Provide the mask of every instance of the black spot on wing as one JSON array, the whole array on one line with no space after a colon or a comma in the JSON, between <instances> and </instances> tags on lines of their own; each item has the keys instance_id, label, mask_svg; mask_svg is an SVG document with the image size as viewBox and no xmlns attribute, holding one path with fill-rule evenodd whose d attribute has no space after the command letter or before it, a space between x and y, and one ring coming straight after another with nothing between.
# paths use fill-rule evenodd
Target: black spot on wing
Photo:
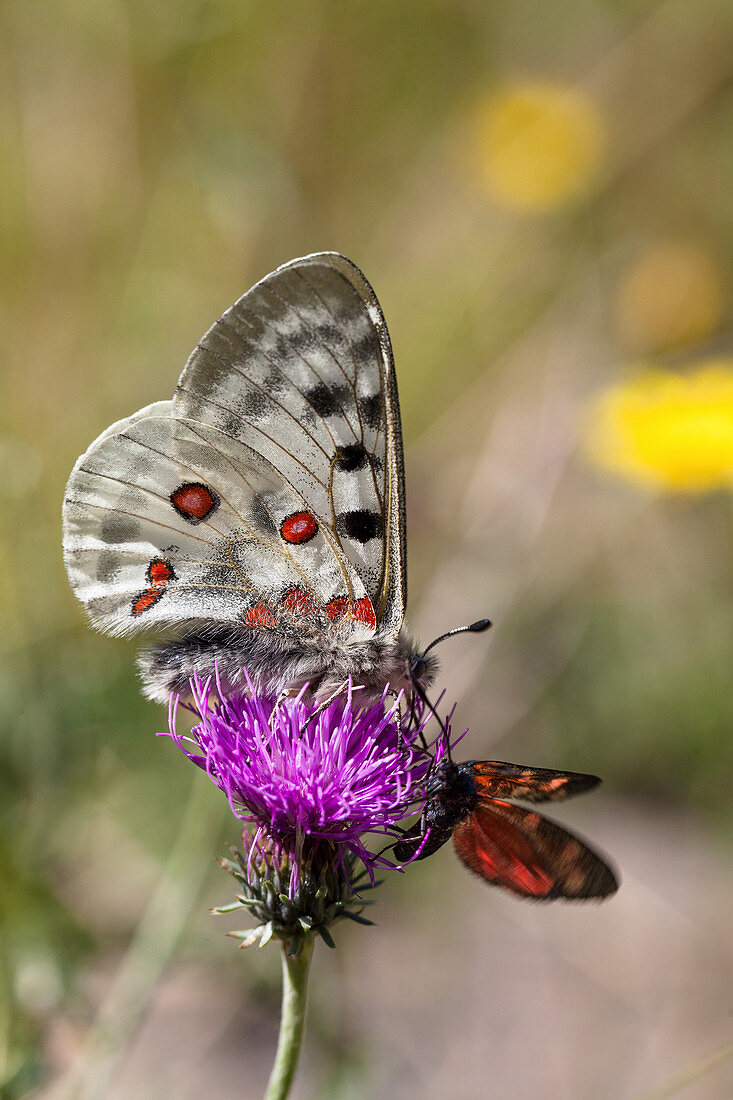
<instances>
[{"instance_id":1,"label":"black spot on wing","mask_svg":"<svg viewBox=\"0 0 733 1100\"><path fill-rule=\"evenodd\" d=\"M99 532L101 541L110 544L121 544L136 540L139 536L140 530L140 523L133 518L118 514L113 514L104 518L100 525Z\"/></svg>"},{"instance_id":2,"label":"black spot on wing","mask_svg":"<svg viewBox=\"0 0 733 1100\"><path fill-rule=\"evenodd\" d=\"M246 395L241 406L241 413L242 417L252 421L264 419L272 412L272 403L266 395L258 391L252 391Z\"/></svg>"},{"instance_id":3,"label":"black spot on wing","mask_svg":"<svg viewBox=\"0 0 733 1100\"><path fill-rule=\"evenodd\" d=\"M382 411L382 397L380 392L364 397L359 400L359 406L362 418L369 428L374 430L378 427L381 419Z\"/></svg>"},{"instance_id":4,"label":"black spot on wing","mask_svg":"<svg viewBox=\"0 0 733 1100\"><path fill-rule=\"evenodd\" d=\"M118 552L111 550L103 550L99 552L96 565L96 580L109 584L117 579L122 569L123 561L121 556Z\"/></svg>"},{"instance_id":5,"label":"black spot on wing","mask_svg":"<svg viewBox=\"0 0 733 1100\"><path fill-rule=\"evenodd\" d=\"M360 470L366 467L369 461L369 457L367 452L362 444L357 442L353 444L345 445L337 447L334 462L335 468L342 472L348 473Z\"/></svg>"},{"instance_id":6,"label":"black spot on wing","mask_svg":"<svg viewBox=\"0 0 733 1100\"><path fill-rule=\"evenodd\" d=\"M360 364L365 365L371 363L379 356L380 352L379 344L376 335L372 332L368 332L360 337L352 343L352 348L354 356Z\"/></svg>"},{"instance_id":7,"label":"black spot on wing","mask_svg":"<svg viewBox=\"0 0 733 1100\"><path fill-rule=\"evenodd\" d=\"M370 510L363 509L341 513L336 517L336 532L341 536L364 544L374 538L381 537L383 529L383 522L381 514Z\"/></svg>"},{"instance_id":8,"label":"black spot on wing","mask_svg":"<svg viewBox=\"0 0 733 1100\"><path fill-rule=\"evenodd\" d=\"M341 415L344 398L348 397L348 390L346 386L327 386L320 382L305 391L303 395L311 407L317 412L318 416L327 417Z\"/></svg>"},{"instance_id":9,"label":"black spot on wing","mask_svg":"<svg viewBox=\"0 0 733 1100\"><path fill-rule=\"evenodd\" d=\"M251 505L251 513L254 520L254 524L261 532L273 537L278 534L278 528L263 498L259 495L255 495L252 500Z\"/></svg>"}]
</instances>

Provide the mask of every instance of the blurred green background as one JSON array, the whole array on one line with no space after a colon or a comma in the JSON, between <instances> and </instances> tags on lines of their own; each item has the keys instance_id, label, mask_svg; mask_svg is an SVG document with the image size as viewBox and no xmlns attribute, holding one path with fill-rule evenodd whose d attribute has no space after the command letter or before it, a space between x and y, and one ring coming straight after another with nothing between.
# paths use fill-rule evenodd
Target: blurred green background
<instances>
[{"instance_id":1,"label":"blurred green background","mask_svg":"<svg viewBox=\"0 0 733 1100\"><path fill-rule=\"evenodd\" d=\"M380 296L395 346L407 456L411 625L422 639L488 614L493 635L447 643L442 682L470 731L467 754L601 773L606 792L565 814L615 854L626 880L619 898L600 910L525 910L465 877L447 852L383 887L376 930L338 930L339 958L322 959L298 1097L531 1096L636 1097L730 1041L733 721L731 650L733 422L730 284L733 255L733 8L724 0L612 0L256 3L245 0L6 0L0 9L0 103L3 374L0 450L4 502L0 557L5 652L0 667L0 921L0 1096L5 1097L258 1097L274 1046L278 974L274 954L238 955L206 908L229 900L229 883L212 861L237 835L222 799L157 732L167 719L137 692L133 644L94 636L68 589L60 555L60 501L72 462L109 423L170 394L191 347L219 314L259 277L298 254L335 248L360 265ZM733 1092L730 1062L695 1081L686 1096L716 1098Z\"/></svg>"}]
</instances>

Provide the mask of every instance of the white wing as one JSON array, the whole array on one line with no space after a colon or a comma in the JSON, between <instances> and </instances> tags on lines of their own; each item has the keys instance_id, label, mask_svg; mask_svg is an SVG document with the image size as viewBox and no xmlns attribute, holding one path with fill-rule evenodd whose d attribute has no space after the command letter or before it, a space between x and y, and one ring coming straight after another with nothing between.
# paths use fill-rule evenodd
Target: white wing
<instances>
[{"instance_id":1,"label":"white wing","mask_svg":"<svg viewBox=\"0 0 733 1100\"><path fill-rule=\"evenodd\" d=\"M108 429L78 461L69 480L64 513L64 548L72 585L97 626L114 634L197 621L231 622L291 633L397 634L404 614L403 479L399 418L389 337L373 292L356 268L337 254L320 254L287 264L255 286L211 328L187 362L173 402L158 402Z\"/></svg>"}]
</instances>

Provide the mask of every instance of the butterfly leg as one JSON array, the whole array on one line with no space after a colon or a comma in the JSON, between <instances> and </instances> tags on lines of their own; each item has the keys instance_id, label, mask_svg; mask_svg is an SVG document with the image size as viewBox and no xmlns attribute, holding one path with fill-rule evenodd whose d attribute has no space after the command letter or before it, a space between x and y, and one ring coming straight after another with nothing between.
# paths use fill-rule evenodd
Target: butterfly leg
<instances>
[{"instance_id":1,"label":"butterfly leg","mask_svg":"<svg viewBox=\"0 0 733 1100\"><path fill-rule=\"evenodd\" d=\"M294 689L290 688L287 688L281 691L276 700L273 707L270 718L270 726L273 727L273 724L276 719L277 713L280 707L285 700L295 694Z\"/></svg>"},{"instance_id":2,"label":"butterfly leg","mask_svg":"<svg viewBox=\"0 0 733 1100\"><path fill-rule=\"evenodd\" d=\"M394 706L392 714L398 731L398 749L401 750L405 747L405 738L403 726L403 717L401 707L403 693L389 689L387 695L394 700Z\"/></svg>"},{"instance_id":3,"label":"butterfly leg","mask_svg":"<svg viewBox=\"0 0 733 1100\"><path fill-rule=\"evenodd\" d=\"M348 683L343 683L323 702L311 713L304 723L302 728L304 729L325 710L330 706L330 704L348 689Z\"/></svg>"}]
</instances>

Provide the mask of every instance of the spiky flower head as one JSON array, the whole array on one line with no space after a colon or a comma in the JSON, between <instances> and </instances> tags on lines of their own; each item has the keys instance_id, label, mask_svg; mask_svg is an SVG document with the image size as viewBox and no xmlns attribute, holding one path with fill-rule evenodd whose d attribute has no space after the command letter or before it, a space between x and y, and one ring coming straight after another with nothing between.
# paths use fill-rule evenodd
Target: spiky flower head
<instances>
[{"instance_id":1,"label":"spiky flower head","mask_svg":"<svg viewBox=\"0 0 733 1100\"><path fill-rule=\"evenodd\" d=\"M290 941L306 931L321 931L340 916L353 916L363 903L359 894L374 881L374 869L396 866L384 853L374 852L366 840L381 834L382 842L400 836L398 823L417 809L424 798L424 783L433 757L420 747L427 718L422 708L407 722L400 721L398 704L386 689L379 703L360 706L360 690L350 684L326 705L315 706L303 688L296 696L276 699L256 695L248 680L249 691L227 696L215 681L194 676L191 682L192 708L197 718L189 737L178 732L179 697L171 699L169 734L180 748L225 793L233 813L246 823L243 852L224 865L239 880L242 891L239 902L248 906L260 920L261 938L277 935Z\"/></svg>"}]
</instances>

